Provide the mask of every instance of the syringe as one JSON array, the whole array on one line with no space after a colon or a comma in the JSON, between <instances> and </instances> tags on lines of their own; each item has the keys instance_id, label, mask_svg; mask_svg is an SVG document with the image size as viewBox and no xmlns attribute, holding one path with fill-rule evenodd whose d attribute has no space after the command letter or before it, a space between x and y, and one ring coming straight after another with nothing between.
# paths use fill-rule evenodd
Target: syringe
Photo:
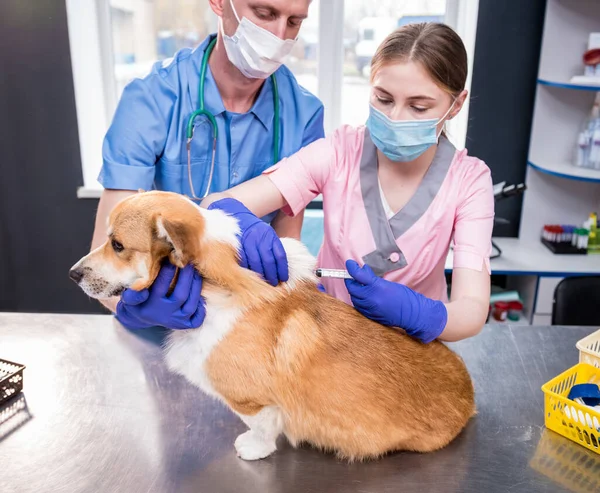
<instances>
[{"instance_id":1,"label":"syringe","mask_svg":"<svg viewBox=\"0 0 600 493\"><path fill-rule=\"evenodd\" d=\"M334 269L318 268L315 272L316 276L320 278L333 278L348 279L352 279L352 277L346 270L340 269Z\"/></svg>"}]
</instances>

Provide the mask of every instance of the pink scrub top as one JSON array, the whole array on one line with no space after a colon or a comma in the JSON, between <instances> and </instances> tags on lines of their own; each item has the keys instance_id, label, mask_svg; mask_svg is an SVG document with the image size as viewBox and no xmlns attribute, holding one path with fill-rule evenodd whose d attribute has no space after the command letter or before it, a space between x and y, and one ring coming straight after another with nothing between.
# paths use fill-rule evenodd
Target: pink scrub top
<instances>
[{"instance_id":1,"label":"pink scrub top","mask_svg":"<svg viewBox=\"0 0 600 493\"><path fill-rule=\"evenodd\" d=\"M390 218L386 213L379 186L377 152L366 127L343 126L328 137L314 142L264 172L279 190L289 205L283 211L292 216L301 212L311 200L322 193L324 218L324 239L318 257L318 267L345 270L345 261L349 259L368 264L378 276L390 281L403 284L428 297L446 302L448 298L444 269L449 247L453 241L453 267L490 271L491 238L494 215L493 187L489 168L479 159L468 156L466 150L459 151L442 135L434 159L414 195L402 209ZM324 278L322 282L328 294L352 304L342 279Z\"/></svg>"}]
</instances>

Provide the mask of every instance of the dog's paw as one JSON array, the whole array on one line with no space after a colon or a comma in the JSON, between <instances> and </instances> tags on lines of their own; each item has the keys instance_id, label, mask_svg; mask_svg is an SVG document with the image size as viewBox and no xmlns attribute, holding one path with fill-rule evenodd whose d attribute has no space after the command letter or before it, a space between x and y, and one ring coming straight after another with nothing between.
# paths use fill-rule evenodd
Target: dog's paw
<instances>
[{"instance_id":1,"label":"dog's paw","mask_svg":"<svg viewBox=\"0 0 600 493\"><path fill-rule=\"evenodd\" d=\"M238 436L235 442L235 447L237 452L237 456L245 460L257 460L270 456L276 449L276 445L274 441L272 443L265 441L265 439L258 435L254 431L250 430Z\"/></svg>"}]
</instances>

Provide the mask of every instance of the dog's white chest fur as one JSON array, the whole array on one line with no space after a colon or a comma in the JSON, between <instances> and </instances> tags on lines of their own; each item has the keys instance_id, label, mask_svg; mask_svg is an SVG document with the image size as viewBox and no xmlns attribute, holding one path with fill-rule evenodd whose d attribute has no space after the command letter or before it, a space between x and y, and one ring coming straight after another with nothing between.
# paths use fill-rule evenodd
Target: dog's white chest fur
<instances>
[{"instance_id":1,"label":"dog's white chest fur","mask_svg":"<svg viewBox=\"0 0 600 493\"><path fill-rule=\"evenodd\" d=\"M225 294L212 294L206 298L206 317L202 326L197 329L171 332L166 349L165 360L171 370L182 375L209 395L220 397L212 385L205 371L205 364L212 351L234 326L241 315L241 310L230 296ZM282 242L288 258L289 280L282 288L292 290L298 282L309 280L315 282L314 272L315 260L303 244L293 239L283 238Z\"/></svg>"},{"instance_id":2,"label":"dog's white chest fur","mask_svg":"<svg viewBox=\"0 0 600 493\"><path fill-rule=\"evenodd\" d=\"M240 312L227 297L218 295L206 300L206 317L202 326L198 329L171 332L166 349L165 358L167 364L171 370L184 376L191 382L199 387L207 394L218 397L205 371L205 364L212 351L233 327L239 316Z\"/></svg>"}]
</instances>

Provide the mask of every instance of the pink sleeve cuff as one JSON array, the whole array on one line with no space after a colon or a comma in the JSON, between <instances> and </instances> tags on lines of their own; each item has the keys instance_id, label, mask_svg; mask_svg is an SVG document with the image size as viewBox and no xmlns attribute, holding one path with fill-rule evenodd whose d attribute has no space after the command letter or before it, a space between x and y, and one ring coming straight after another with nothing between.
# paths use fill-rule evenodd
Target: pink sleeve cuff
<instances>
[{"instance_id":1,"label":"pink sleeve cuff","mask_svg":"<svg viewBox=\"0 0 600 493\"><path fill-rule=\"evenodd\" d=\"M489 274L491 275L490 259L488 254L484 256L472 249L467 248L463 246L454 246L453 253L453 268L465 268L481 272L484 266Z\"/></svg>"},{"instance_id":2,"label":"pink sleeve cuff","mask_svg":"<svg viewBox=\"0 0 600 493\"><path fill-rule=\"evenodd\" d=\"M338 130L330 137L317 140L299 150L298 152L276 164L263 172L271 181L281 193L288 205L282 209L286 214L294 216L303 211L308 204L323 191L326 186L328 178L337 165L337 149L344 148L339 136L340 132L348 132L348 128L342 131Z\"/></svg>"},{"instance_id":3,"label":"pink sleeve cuff","mask_svg":"<svg viewBox=\"0 0 600 493\"><path fill-rule=\"evenodd\" d=\"M290 216L295 216L305 208L312 198L305 200L304 195L295 180L291 179L286 170L281 167L282 161L264 171L263 174L268 176L268 177L281 193L288 205L281 209L284 213Z\"/></svg>"}]
</instances>

